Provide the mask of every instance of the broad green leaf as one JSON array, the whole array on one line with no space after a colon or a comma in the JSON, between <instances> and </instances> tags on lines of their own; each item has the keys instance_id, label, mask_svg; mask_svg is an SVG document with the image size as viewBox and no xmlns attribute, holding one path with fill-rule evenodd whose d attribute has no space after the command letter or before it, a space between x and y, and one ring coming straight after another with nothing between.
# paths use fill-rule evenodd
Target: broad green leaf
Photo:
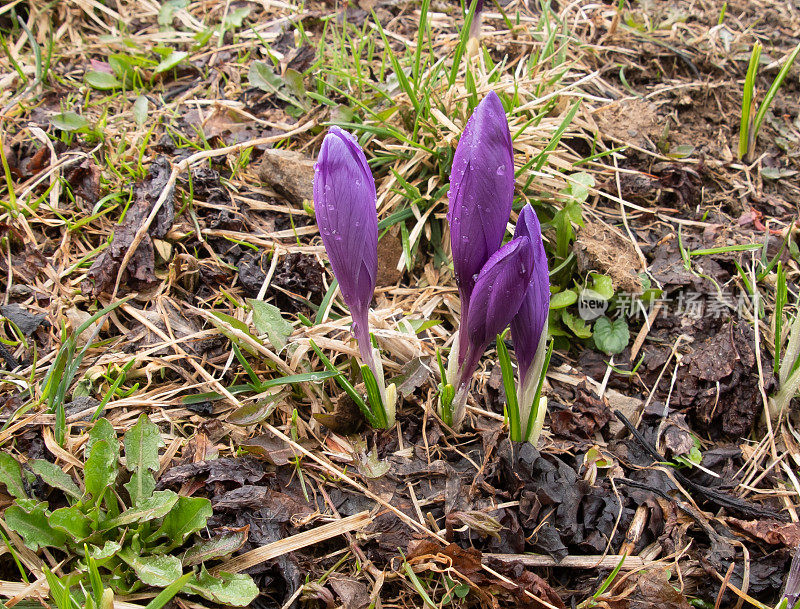
<instances>
[{"instance_id":1,"label":"broad green leaf","mask_svg":"<svg viewBox=\"0 0 800 609\"><path fill-rule=\"evenodd\" d=\"M33 459L27 463L34 473L40 477L49 486L60 490L76 499L80 499L81 495L80 489L70 476L59 467L51 462L41 459Z\"/></svg>"},{"instance_id":2,"label":"broad green leaf","mask_svg":"<svg viewBox=\"0 0 800 609\"><path fill-rule=\"evenodd\" d=\"M258 386L259 391L263 391L269 388L288 384L305 383L309 382L318 383L341 374L338 370L328 370L324 371L303 373L266 380Z\"/></svg>"},{"instance_id":3,"label":"broad green leaf","mask_svg":"<svg viewBox=\"0 0 800 609\"><path fill-rule=\"evenodd\" d=\"M0 483L5 484L7 490L10 495L18 499L27 497L22 476L22 469L19 463L16 459L6 452L0 452Z\"/></svg>"},{"instance_id":4,"label":"broad green leaf","mask_svg":"<svg viewBox=\"0 0 800 609\"><path fill-rule=\"evenodd\" d=\"M549 308L553 310L561 309L573 304L577 301L578 297L575 291L571 290L564 290L551 296Z\"/></svg>"},{"instance_id":5,"label":"broad green leaf","mask_svg":"<svg viewBox=\"0 0 800 609\"><path fill-rule=\"evenodd\" d=\"M268 63L255 61L251 63L249 71L249 81L250 85L269 93L278 93L283 84L280 76L275 73L272 67Z\"/></svg>"},{"instance_id":6,"label":"broad green leaf","mask_svg":"<svg viewBox=\"0 0 800 609\"><path fill-rule=\"evenodd\" d=\"M569 183L568 189L573 199L582 203L586 201L588 197L590 188L595 187L595 182L594 177L587 173L581 172L573 174L568 177Z\"/></svg>"},{"instance_id":7,"label":"broad green leaf","mask_svg":"<svg viewBox=\"0 0 800 609\"><path fill-rule=\"evenodd\" d=\"M62 547L66 542L66 537L64 533L51 527L48 521L46 501L35 505L27 511L19 505L13 505L7 508L4 515L6 524L23 538L25 545L35 552L41 547Z\"/></svg>"},{"instance_id":8,"label":"broad green leaf","mask_svg":"<svg viewBox=\"0 0 800 609\"><path fill-rule=\"evenodd\" d=\"M174 506L164 519L160 529L154 537L167 536L173 545L179 545L192 533L204 528L209 517L213 515L211 503L207 498L197 497L186 497L180 496Z\"/></svg>"},{"instance_id":9,"label":"broad green leaf","mask_svg":"<svg viewBox=\"0 0 800 609\"><path fill-rule=\"evenodd\" d=\"M85 73L84 78L85 82L92 87L99 90L111 90L119 88L123 85L122 84L113 73L92 70Z\"/></svg>"},{"instance_id":10,"label":"broad green leaf","mask_svg":"<svg viewBox=\"0 0 800 609\"><path fill-rule=\"evenodd\" d=\"M410 326L414 333L419 333L423 331L441 324L442 322L439 320L411 319L405 318L407 319L402 320Z\"/></svg>"},{"instance_id":11,"label":"broad green leaf","mask_svg":"<svg viewBox=\"0 0 800 609\"><path fill-rule=\"evenodd\" d=\"M188 5L188 0L166 0L162 4L158 14L158 18L157 18L159 26L166 27L170 26L172 23L175 11L184 8Z\"/></svg>"},{"instance_id":12,"label":"broad green leaf","mask_svg":"<svg viewBox=\"0 0 800 609\"><path fill-rule=\"evenodd\" d=\"M92 533L89 518L76 506L62 508L55 510L50 514L49 523L53 528L69 535L74 541L79 542L89 537Z\"/></svg>"},{"instance_id":13,"label":"broad green leaf","mask_svg":"<svg viewBox=\"0 0 800 609\"><path fill-rule=\"evenodd\" d=\"M146 414L142 413L136 423L125 435L123 440L125 449L126 465L127 469L132 472L145 470L158 471L160 465L158 455L158 450L164 444L158 427L150 421Z\"/></svg>"},{"instance_id":14,"label":"broad green leaf","mask_svg":"<svg viewBox=\"0 0 800 609\"><path fill-rule=\"evenodd\" d=\"M139 126L144 125L148 118L149 102L146 96L140 95L135 101L133 105L133 115L136 122Z\"/></svg>"},{"instance_id":15,"label":"broad green leaf","mask_svg":"<svg viewBox=\"0 0 800 609\"><path fill-rule=\"evenodd\" d=\"M241 321L229 315L219 312L211 311L211 315L208 319L229 339L235 344L252 355L257 355L256 351L251 345L229 330L232 328L241 332L259 342L249 331L246 325Z\"/></svg>"},{"instance_id":16,"label":"broad green leaf","mask_svg":"<svg viewBox=\"0 0 800 609\"><path fill-rule=\"evenodd\" d=\"M175 506L178 501L179 497L174 491L169 490L155 491L151 497L144 499L136 506L126 510L117 517L105 521L100 524L103 530L138 522L144 522L163 517Z\"/></svg>"},{"instance_id":17,"label":"broad green leaf","mask_svg":"<svg viewBox=\"0 0 800 609\"><path fill-rule=\"evenodd\" d=\"M93 545L88 546L89 550L89 555L95 560L99 562L115 556L120 551L122 547L120 543L115 541L106 541L102 547L92 546Z\"/></svg>"},{"instance_id":18,"label":"broad green leaf","mask_svg":"<svg viewBox=\"0 0 800 609\"><path fill-rule=\"evenodd\" d=\"M253 310L253 323L259 334L267 334L269 341L277 351L282 350L293 330L291 323L282 318L280 309L263 301L254 299L247 299Z\"/></svg>"},{"instance_id":19,"label":"broad green leaf","mask_svg":"<svg viewBox=\"0 0 800 609\"><path fill-rule=\"evenodd\" d=\"M229 415L226 420L229 423L240 426L244 426L253 425L264 420L274 411L281 400L286 396L286 392L278 392L258 401L241 407Z\"/></svg>"},{"instance_id":20,"label":"broad green leaf","mask_svg":"<svg viewBox=\"0 0 800 609\"><path fill-rule=\"evenodd\" d=\"M284 74L284 82L288 90L297 98L301 100L306 96L306 92L303 80L303 75L299 72L289 67Z\"/></svg>"},{"instance_id":21,"label":"broad green leaf","mask_svg":"<svg viewBox=\"0 0 800 609\"><path fill-rule=\"evenodd\" d=\"M275 72L270 64L266 62L252 62L248 74L250 85L258 88L266 92L274 94L279 98L288 103L296 106L300 108L304 108L304 103L288 92L291 91L291 84L287 88L282 78Z\"/></svg>"},{"instance_id":22,"label":"broad green leaf","mask_svg":"<svg viewBox=\"0 0 800 609\"><path fill-rule=\"evenodd\" d=\"M613 283L611 277L607 275L603 275L592 272L591 276L592 282L591 289L606 300L610 300L614 294Z\"/></svg>"},{"instance_id":23,"label":"broad green leaf","mask_svg":"<svg viewBox=\"0 0 800 609\"><path fill-rule=\"evenodd\" d=\"M597 347L608 355L612 355L622 352L626 347L629 341L630 337L628 326L625 320L621 317L613 321L606 317L601 317L595 322L593 330L594 341Z\"/></svg>"},{"instance_id":24,"label":"broad green leaf","mask_svg":"<svg viewBox=\"0 0 800 609\"><path fill-rule=\"evenodd\" d=\"M142 471L140 470L133 473L129 482L124 485L130 496L133 505L138 506L142 501L151 497L155 489L156 483L154 476L149 470Z\"/></svg>"},{"instance_id":25,"label":"broad green leaf","mask_svg":"<svg viewBox=\"0 0 800 609\"><path fill-rule=\"evenodd\" d=\"M104 440L111 446L118 446L118 442L116 433L108 419L102 418L96 421L89 434L89 437L84 452L86 461L90 457L93 444L97 441Z\"/></svg>"},{"instance_id":26,"label":"broad green leaf","mask_svg":"<svg viewBox=\"0 0 800 609\"><path fill-rule=\"evenodd\" d=\"M206 569L202 568L200 574L196 575L194 579L189 582L186 589L211 601L222 605L245 606L252 602L259 594L258 589L250 576L242 574L221 573L219 577L212 576Z\"/></svg>"},{"instance_id":27,"label":"broad green leaf","mask_svg":"<svg viewBox=\"0 0 800 609\"><path fill-rule=\"evenodd\" d=\"M145 584L162 588L168 586L183 575L180 559L172 555L150 556L138 556L129 547L125 550L118 553L120 558L133 568L138 578Z\"/></svg>"},{"instance_id":28,"label":"broad green leaf","mask_svg":"<svg viewBox=\"0 0 800 609\"><path fill-rule=\"evenodd\" d=\"M567 221L574 223L580 226L583 226L582 209L582 203L575 200L570 200L564 204L562 210L565 213Z\"/></svg>"},{"instance_id":29,"label":"broad green leaf","mask_svg":"<svg viewBox=\"0 0 800 609\"><path fill-rule=\"evenodd\" d=\"M77 113L70 111L69 111L56 114L50 117L50 123L55 127L63 131L78 131L84 129L89 126L89 121Z\"/></svg>"},{"instance_id":30,"label":"broad green leaf","mask_svg":"<svg viewBox=\"0 0 800 609\"><path fill-rule=\"evenodd\" d=\"M114 447L110 446L106 440L99 440L94 443L91 453L84 466L84 480L86 492L90 494L94 499L99 499L108 487L113 487L116 481L117 471L118 449L116 442Z\"/></svg>"},{"instance_id":31,"label":"broad green leaf","mask_svg":"<svg viewBox=\"0 0 800 609\"><path fill-rule=\"evenodd\" d=\"M178 66L189 54L188 52L180 51L173 51L163 59L156 67L153 74L159 74L170 70Z\"/></svg>"},{"instance_id":32,"label":"broad green leaf","mask_svg":"<svg viewBox=\"0 0 800 609\"><path fill-rule=\"evenodd\" d=\"M692 155L696 148L692 145L678 145L668 151L670 152L666 155L672 158L676 158L680 159L688 157Z\"/></svg>"},{"instance_id":33,"label":"broad green leaf","mask_svg":"<svg viewBox=\"0 0 800 609\"><path fill-rule=\"evenodd\" d=\"M99 499L109 487L113 487L116 481L117 471L118 450L116 446L110 446L107 441L101 440L94 443L91 453L85 464L84 471L84 480L86 492L90 494L94 499Z\"/></svg>"},{"instance_id":34,"label":"broad green leaf","mask_svg":"<svg viewBox=\"0 0 800 609\"><path fill-rule=\"evenodd\" d=\"M225 29L242 27L243 21L251 12L251 6L243 6L231 10L226 16L224 22L223 26Z\"/></svg>"},{"instance_id":35,"label":"broad green leaf","mask_svg":"<svg viewBox=\"0 0 800 609\"><path fill-rule=\"evenodd\" d=\"M186 567L196 565L208 560L216 559L225 557L237 550L246 542L247 538L248 526L229 530L208 540L199 543L187 550L182 559L182 564Z\"/></svg>"},{"instance_id":36,"label":"broad green leaf","mask_svg":"<svg viewBox=\"0 0 800 609\"><path fill-rule=\"evenodd\" d=\"M566 310L562 310L561 314L563 323L579 338L586 339L592 336L592 330L583 318L582 319L573 315Z\"/></svg>"}]
</instances>

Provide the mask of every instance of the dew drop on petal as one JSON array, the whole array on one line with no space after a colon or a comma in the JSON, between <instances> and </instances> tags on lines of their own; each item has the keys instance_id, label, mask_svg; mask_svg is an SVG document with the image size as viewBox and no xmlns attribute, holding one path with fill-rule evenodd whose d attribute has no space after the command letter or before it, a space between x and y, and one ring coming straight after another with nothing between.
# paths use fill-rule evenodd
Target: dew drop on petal
<instances>
[{"instance_id":1,"label":"dew drop on petal","mask_svg":"<svg viewBox=\"0 0 800 609\"><path fill-rule=\"evenodd\" d=\"M505 174L505 165L501 165L497 167L496 173L497 175L502 176Z\"/></svg>"}]
</instances>

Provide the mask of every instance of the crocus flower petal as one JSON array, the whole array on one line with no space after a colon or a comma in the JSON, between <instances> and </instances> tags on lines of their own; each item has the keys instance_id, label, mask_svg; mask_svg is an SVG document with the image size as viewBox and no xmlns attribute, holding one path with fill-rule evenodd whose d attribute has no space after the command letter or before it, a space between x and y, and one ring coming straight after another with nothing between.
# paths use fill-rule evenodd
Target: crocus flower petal
<instances>
[{"instance_id":1,"label":"crocus flower petal","mask_svg":"<svg viewBox=\"0 0 800 609\"><path fill-rule=\"evenodd\" d=\"M797 548L790 566L789 572L785 582L783 596L788 601L787 606L792 609L800 598L800 548Z\"/></svg>"},{"instance_id":2,"label":"crocus flower petal","mask_svg":"<svg viewBox=\"0 0 800 609\"><path fill-rule=\"evenodd\" d=\"M458 143L452 165L449 196L449 218L451 234L451 246L456 277L462 299L462 315L468 315L468 304L475 282L475 277L490 257L500 247L513 204L514 179L513 149L507 120L501 101L494 92L490 92L475 109Z\"/></svg>"},{"instance_id":3,"label":"crocus flower petal","mask_svg":"<svg viewBox=\"0 0 800 609\"><path fill-rule=\"evenodd\" d=\"M527 205L521 210L515 231L515 238L526 237L530 239L534 252L531 282L519 310L511 323L511 335L521 376L526 375L536 354L547 320L549 310L550 294L549 273L539 220L531 206Z\"/></svg>"},{"instance_id":4,"label":"crocus flower petal","mask_svg":"<svg viewBox=\"0 0 800 609\"><path fill-rule=\"evenodd\" d=\"M377 272L377 242L378 238L375 184L364 153L353 136L337 127L331 127L323 142L316 166L313 189L316 218L325 248L345 302L350 309L354 323L354 330L365 363L372 361L367 324L367 313L374 291Z\"/></svg>"},{"instance_id":5,"label":"crocus flower petal","mask_svg":"<svg viewBox=\"0 0 800 609\"><path fill-rule=\"evenodd\" d=\"M476 7L474 15L473 20L470 27L469 36L470 39L475 39L479 37L482 23L482 15L484 0L477 0Z\"/></svg>"},{"instance_id":6,"label":"crocus flower petal","mask_svg":"<svg viewBox=\"0 0 800 609\"><path fill-rule=\"evenodd\" d=\"M507 327L520 308L529 285L533 264L534 251L529 237L520 237L512 240L492 255L479 273L475 283L466 324L466 334L468 341L465 358L460 377L461 384L469 381L481 356L490 342Z\"/></svg>"}]
</instances>

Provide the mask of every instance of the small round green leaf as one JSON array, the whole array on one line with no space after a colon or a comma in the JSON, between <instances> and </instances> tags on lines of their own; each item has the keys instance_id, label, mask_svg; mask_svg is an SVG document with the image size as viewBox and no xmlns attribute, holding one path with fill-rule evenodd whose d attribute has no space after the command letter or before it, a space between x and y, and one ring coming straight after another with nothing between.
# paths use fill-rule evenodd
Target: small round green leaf
<instances>
[{"instance_id":1,"label":"small round green leaf","mask_svg":"<svg viewBox=\"0 0 800 609\"><path fill-rule=\"evenodd\" d=\"M606 317L601 317L595 323L593 330L593 335L596 346L608 355L618 354L626 348L630 338L629 330L626 321L621 317L613 321Z\"/></svg>"}]
</instances>

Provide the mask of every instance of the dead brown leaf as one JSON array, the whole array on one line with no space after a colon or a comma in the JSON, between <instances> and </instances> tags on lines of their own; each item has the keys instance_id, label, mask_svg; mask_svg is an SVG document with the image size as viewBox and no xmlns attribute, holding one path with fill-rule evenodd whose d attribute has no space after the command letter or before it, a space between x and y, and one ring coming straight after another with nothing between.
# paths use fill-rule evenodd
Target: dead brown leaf
<instances>
[{"instance_id":1,"label":"dead brown leaf","mask_svg":"<svg viewBox=\"0 0 800 609\"><path fill-rule=\"evenodd\" d=\"M122 261L131 245L137 232L148 216L165 187L171 172L170 162L165 156L159 156L151 164L148 177L135 188L135 199L122 222L115 231L113 239L108 248L97 257L88 272L82 288L84 292L96 297L99 293L107 293L113 290ZM155 218L125 269L125 275L121 284L134 289L141 289L149 286L159 281L154 273L155 262L152 238L164 238L172 226L174 218L173 194L170 193Z\"/></svg>"},{"instance_id":2,"label":"dead brown leaf","mask_svg":"<svg viewBox=\"0 0 800 609\"><path fill-rule=\"evenodd\" d=\"M789 523L773 520L766 519L754 521L746 521L730 517L726 519L729 523L747 533L772 545L782 545L788 548L796 548L800 547L800 523L793 522Z\"/></svg>"}]
</instances>

